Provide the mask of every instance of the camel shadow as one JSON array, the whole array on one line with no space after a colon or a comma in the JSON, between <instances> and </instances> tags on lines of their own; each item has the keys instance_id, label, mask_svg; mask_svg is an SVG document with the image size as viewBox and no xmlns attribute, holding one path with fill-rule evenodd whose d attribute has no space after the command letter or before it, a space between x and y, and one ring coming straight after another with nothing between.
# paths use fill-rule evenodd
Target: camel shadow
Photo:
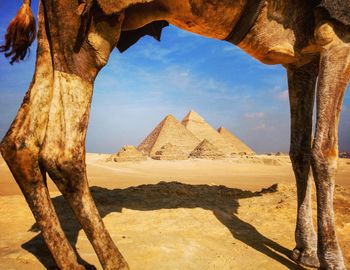
<instances>
[{"instance_id":1,"label":"camel shadow","mask_svg":"<svg viewBox=\"0 0 350 270\"><path fill-rule=\"evenodd\" d=\"M305 269L287 258L291 251L259 233L255 227L238 218L236 214L239 207L238 199L241 199L261 196L266 193L272 193L276 191L277 185L271 187L257 192L246 191L238 189L221 186L197 185L192 185L175 182L161 182L157 184L142 185L135 187L131 187L124 189L115 189L111 190L100 187L91 187L91 191L95 200L97 206L102 217L114 212L121 212L123 208L144 211L149 211L161 209L192 208L200 208L212 211L216 218L225 226L229 229L233 237L258 251L275 260L290 269L295 270ZM63 195L52 199L64 230L71 244L75 248L77 242L78 234L81 229L74 216L73 213L64 200ZM35 255L42 264L48 269L58 269L44 243L40 234L34 237L34 238L22 245L23 248ZM83 264L89 269L95 269L95 267L86 262L78 255L79 262ZM31 229L33 231L39 231L34 223Z\"/></svg>"}]
</instances>

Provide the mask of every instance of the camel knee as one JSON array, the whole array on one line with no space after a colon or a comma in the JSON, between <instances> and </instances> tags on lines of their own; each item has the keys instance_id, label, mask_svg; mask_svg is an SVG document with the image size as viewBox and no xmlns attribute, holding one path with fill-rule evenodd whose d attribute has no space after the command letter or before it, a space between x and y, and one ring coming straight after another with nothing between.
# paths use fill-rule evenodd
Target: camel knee
<instances>
[{"instance_id":1,"label":"camel knee","mask_svg":"<svg viewBox=\"0 0 350 270\"><path fill-rule=\"evenodd\" d=\"M25 161L27 166L34 162L34 161L38 159L38 148L35 143L31 142L25 138L18 136L12 136L6 135L4 139L0 142L0 151L5 161L11 164L18 164L22 161Z\"/></svg>"},{"instance_id":2,"label":"camel knee","mask_svg":"<svg viewBox=\"0 0 350 270\"><path fill-rule=\"evenodd\" d=\"M310 152L306 152L300 149L291 149L289 152L289 156L292 163L295 164L306 165L304 164L310 163L311 159L311 150Z\"/></svg>"},{"instance_id":3,"label":"camel knee","mask_svg":"<svg viewBox=\"0 0 350 270\"><path fill-rule=\"evenodd\" d=\"M23 149L23 147L25 144L26 143L22 140L17 139L13 138L16 136L12 136L6 135L0 144L0 151L2 155L5 160L10 157L14 155L21 149Z\"/></svg>"},{"instance_id":4,"label":"camel knee","mask_svg":"<svg viewBox=\"0 0 350 270\"><path fill-rule=\"evenodd\" d=\"M311 148L309 149L304 149L301 147L291 147L289 152L289 156L293 166L294 170L300 173L302 173L307 169L308 169L311 163Z\"/></svg>"},{"instance_id":5,"label":"camel knee","mask_svg":"<svg viewBox=\"0 0 350 270\"><path fill-rule=\"evenodd\" d=\"M336 38L336 36L333 24L329 22L325 22L316 27L315 34L314 32L316 42L322 46L324 46L333 42Z\"/></svg>"},{"instance_id":6,"label":"camel knee","mask_svg":"<svg viewBox=\"0 0 350 270\"><path fill-rule=\"evenodd\" d=\"M74 155L69 154L60 152L56 149L52 151L48 149L44 148L40 151L39 160L41 165L58 187L62 191L68 193L75 193L80 190L80 186L84 183L86 170L83 158L78 157L74 157Z\"/></svg>"},{"instance_id":7,"label":"camel knee","mask_svg":"<svg viewBox=\"0 0 350 270\"><path fill-rule=\"evenodd\" d=\"M317 178L318 178L317 175L332 176L336 173L337 167L338 157L338 153L337 149L332 149L334 148L328 149L324 148L324 149L317 147L313 147L311 153L311 163ZM321 177L325 179L329 179L329 177Z\"/></svg>"},{"instance_id":8,"label":"camel knee","mask_svg":"<svg viewBox=\"0 0 350 270\"><path fill-rule=\"evenodd\" d=\"M4 159L8 165L14 176L19 185L23 187L30 183L31 184L35 184L39 183L42 179L40 170L38 165L38 148L35 143L32 143L26 139L14 136L6 136L0 144L0 151Z\"/></svg>"}]
</instances>

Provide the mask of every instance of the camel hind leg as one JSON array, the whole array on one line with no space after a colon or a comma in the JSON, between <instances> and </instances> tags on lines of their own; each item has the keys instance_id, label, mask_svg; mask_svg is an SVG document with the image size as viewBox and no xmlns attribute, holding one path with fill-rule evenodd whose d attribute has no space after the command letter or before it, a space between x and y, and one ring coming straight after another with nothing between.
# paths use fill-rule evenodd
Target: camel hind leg
<instances>
[{"instance_id":1,"label":"camel hind leg","mask_svg":"<svg viewBox=\"0 0 350 270\"><path fill-rule=\"evenodd\" d=\"M293 260L305 266L318 267L319 263L317 256L317 239L312 220L311 192L312 182L310 177L311 163L312 127L312 119L314 103L316 79L318 75L319 59L317 56L313 61L300 67L293 64L287 65L291 119L291 138L290 155L296 180L297 190L297 218L295 234L296 246L291 255Z\"/></svg>"},{"instance_id":2,"label":"camel hind leg","mask_svg":"<svg viewBox=\"0 0 350 270\"><path fill-rule=\"evenodd\" d=\"M16 181L21 189L41 231L43 237L56 263L61 270L66 269L81 270L86 268L78 263L76 255L66 237L62 229L51 200L46 185L46 173L43 172L39 164L39 152L44 136L48 119L49 106L51 102L52 94L52 66L50 50L44 29L44 19L42 6L39 7L39 21L38 50L35 75L21 107L10 129L1 143L0 149L3 157L7 163Z\"/></svg>"},{"instance_id":3,"label":"camel hind leg","mask_svg":"<svg viewBox=\"0 0 350 270\"><path fill-rule=\"evenodd\" d=\"M317 196L318 244L318 254L321 265L319 269L346 270L341 250L337 241L334 218L333 202L335 179L338 157L338 126L340 113L344 95L350 78L350 35L346 28L340 25L323 22L317 28L315 32L316 40L321 47L320 69L317 90L317 123L315 136L312 149L312 167L315 180Z\"/></svg>"}]
</instances>

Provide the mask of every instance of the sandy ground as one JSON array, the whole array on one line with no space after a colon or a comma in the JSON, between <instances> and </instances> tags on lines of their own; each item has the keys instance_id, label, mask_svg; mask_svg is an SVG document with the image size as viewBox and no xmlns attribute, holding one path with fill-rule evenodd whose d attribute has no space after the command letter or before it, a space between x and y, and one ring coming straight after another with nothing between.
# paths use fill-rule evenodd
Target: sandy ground
<instances>
[{"instance_id":1,"label":"sandy ground","mask_svg":"<svg viewBox=\"0 0 350 270\"><path fill-rule=\"evenodd\" d=\"M293 235L295 223L296 199L292 169L288 157L274 157L260 156L253 158L238 158L233 160L215 161L198 160L184 161L155 161L151 160L138 163L123 163L119 164L105 161L107 155L87 154L87 165L89 180L92 192L104 221L115 242L128 261L132 269L183 270L265 269L269 270L290 269L304 269L287 258L294 245ZM41 237L31 213L15 182L2 159L0 161L0 269L56 269ZM340 160L335 199L337 233L345 256L347 267L350 268L350 179L350 160ZM95 265L97 269L101 269L99 262L84 233L76 222L70 210L53 185L49 183L51 195L67 236L79 254L83 263ZM277 187L267 188L276 183Z\"/></svg>"}]
</instances>

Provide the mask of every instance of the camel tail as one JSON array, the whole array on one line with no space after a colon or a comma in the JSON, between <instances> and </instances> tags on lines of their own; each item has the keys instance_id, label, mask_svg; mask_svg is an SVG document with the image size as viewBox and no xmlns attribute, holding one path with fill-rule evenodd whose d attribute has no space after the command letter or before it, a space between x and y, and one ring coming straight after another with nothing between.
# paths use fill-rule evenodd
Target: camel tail
<instances>
[{"instance_id":1,"label":"camel tail","mask_svg":"<svg viewBox=\"0 0 350 270\"><path fill-rule=\"evenodd\" d=\"M0 47L0 52L5 54L6 58L11 58L10 63L18 62L21 60L23 60L28 53L30 47L36 36L36 23L30 7L31 0L23 0L23 3L21 7L18 11L16 15L12 20L9 25L5 37L5 44Z\"/></svg>"}]
</instances>

